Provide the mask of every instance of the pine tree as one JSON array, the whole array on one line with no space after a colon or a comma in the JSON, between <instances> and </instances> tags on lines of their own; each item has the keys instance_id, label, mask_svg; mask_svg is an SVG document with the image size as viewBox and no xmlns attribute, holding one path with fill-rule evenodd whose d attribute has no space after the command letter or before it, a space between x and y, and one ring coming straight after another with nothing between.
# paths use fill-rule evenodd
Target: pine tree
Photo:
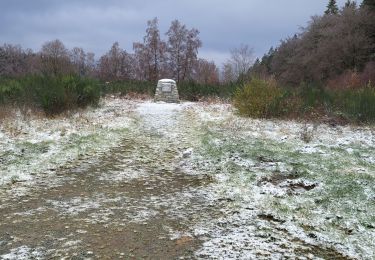
<instances>
[{"instance_id":1,"label":"pine tree","mask_svg":"<svg viewBox=\"0 0 375 260\"><path fill-rule=\"evenodd\" d=\"M327 8L325 12L325 14L337 14L339 10L337 5L336 0L330 0L327 6Z\"/></svg>"},{"instance_id":2,"label":"pine tree","mask_svg":"<svg viewBox=\"0 0 375 260\"><path fill-rule=\"evenodd\" d=\"M355 8L357 7L357 5L355 1L347 0L345 4L345 8L350 8L348 7Z\"/></svg>"},{"instance_id":3,"label":"pine tree","mask_svg":"<svg viewBox=\"0 0 375 260\"><path fill-rule=\"evenodd\" d=\"M367 7L372 10L375 10L375 0L363 0L362 5L361 3L361 7Z\"/></svg>"}]
</instances>

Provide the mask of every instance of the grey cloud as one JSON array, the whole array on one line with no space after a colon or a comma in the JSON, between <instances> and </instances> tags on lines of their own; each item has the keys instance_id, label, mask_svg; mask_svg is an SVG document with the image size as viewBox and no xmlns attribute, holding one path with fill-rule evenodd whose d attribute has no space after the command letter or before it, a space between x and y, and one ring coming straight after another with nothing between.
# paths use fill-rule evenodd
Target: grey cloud
<instances>
[{"instance_id":1,"label":"grey cloud","mask_svg":"<svg viewBox=\"0 0 375 260\"><path fill-rule=\"evenodd\" d=\"M56 38L60 39L70 48L78 45L88 51L93 51L99 56L108 50L114 41L118 41L123 48L132 52L132 42L141 41L145 31L147 20L158 17L162 34L166 32L172 20L177 19L186 24L189 28L194 27L200 30L203 43L200 56L214 60L220 65L229 55L229 50L244 42L254 47L256 55L260 56L272 46L278 45L279 40L298 32L298 28L305 25L311 15L323 13L328 0L239 0L235 1L213 0L182 0L178 1L168 0L153 1L149 0L109 0L105 1L93 0L76 1L72 0L59 1L55 0L0 0L0 43L20 43L23 47L38 50L44 42ZM339 0L339 6L343 5L345 0Z\"/></svg>"}]
</instances>

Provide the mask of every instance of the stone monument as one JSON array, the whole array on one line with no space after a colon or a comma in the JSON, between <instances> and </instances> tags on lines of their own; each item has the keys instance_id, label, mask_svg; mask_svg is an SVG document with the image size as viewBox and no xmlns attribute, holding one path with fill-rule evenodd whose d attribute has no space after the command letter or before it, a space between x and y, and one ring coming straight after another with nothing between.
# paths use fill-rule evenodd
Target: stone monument
<instances>
[{"instance_id":1,"label":"stone monument","mask_svg":"<svg viewBox=\"0 0 375 260\"><path fill-rule=\"evenodd\" d=\"M177 86L175 81L171 79L162 79L158 81L158 82L155 93L155 97L154 100L157 101L162 101L170 103L179 103L179 96Z\"/></svg>"}]
</instances>

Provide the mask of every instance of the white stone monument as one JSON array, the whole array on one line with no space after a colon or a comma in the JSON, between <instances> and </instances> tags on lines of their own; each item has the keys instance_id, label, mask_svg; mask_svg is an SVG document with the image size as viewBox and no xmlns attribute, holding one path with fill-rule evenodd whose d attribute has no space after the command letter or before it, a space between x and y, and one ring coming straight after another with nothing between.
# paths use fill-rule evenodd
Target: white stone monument
<instances>
[{"instance_id":1,"label":"white stone monument","mask_svg":"<svg viewBox=\"0 0 375 260\"><path fill-rule=\"evenodd\" d=\"M171 79L162 79L158 81L158 82L155 93L155 97L154 100L157 101L161 101L171 103L179 103L179 96L177 86L175 81Z\"/></svg>"}]
</instances>

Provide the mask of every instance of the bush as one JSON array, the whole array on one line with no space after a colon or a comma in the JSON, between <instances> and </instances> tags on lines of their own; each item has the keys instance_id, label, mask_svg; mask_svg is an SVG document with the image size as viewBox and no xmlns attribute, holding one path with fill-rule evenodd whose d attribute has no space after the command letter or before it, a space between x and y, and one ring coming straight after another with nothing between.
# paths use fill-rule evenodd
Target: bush
<instances>
[{"instance_id":1,"label":"bush","mask_svg":"<svg viewBox=\"0 0 375 260\"><path fill-rule=\"evenodd\" d=\"M17 101L22 94L23 96L23 90L22 86L19 81L11 79L4 79L0 81L0 104L8 103L12 103Z\"/></svg>"},{"instance_id":2,"label":"bush","mask_svg":"<svg viewBox=\"0 0 375 260\"><path fill-rule=\"evenodd\" d=\"M240 114L247 116L259 118L267 118L279 116L283 113L282 105L285 104L284 99L287 94L286 91L278 87L270 81L259 80L254 78L250 83L246 83L243 87L238 89L235 94L234 99L234 105L238 110Z\"/></svg>"},{"instance_id":3,"label":"bush","mask_svg":"<svg viewBox=\"0 0 375 260\"><path fill-rule=\"evenodd\" d=\"M206 98L213 97L228 98L228 99L232 97L237 85L233 84L218 85L202 84L197 83L192 81L186 82L181 82L177 84L180 99L184 100L193 101L197 101ZM130 95L134 96L134 94L149 95L147 96L153 97L155 93L157 82L141 81L136 81L119 81L104 83L102 85L102 92L105 94L111 94Z\"/></svg>"},{"instance_id":4,"label":"bush","mask_svg":"<svg viewBox=\"0 0 375 260\"><path fill-rule=\"evenodd\" d=\"M231 98L233 95L237 86L237 85L231 83L222 85L218 84L217 85L207 84L201 84L191 81L187 82L182 82L178 84L178 88L179 94L181 99L185 100L194 101L198 101L204 98L216 97L223 98Z\"/></svg>"},{"instance_id":5,"label":"bush","mask_svg":"<svg viewBox=\"0 0 375 260\"><path fill-rule=\"evenodd\" d=\"M104 83L102 85L102 93L105 94L119 94L123 96L126 95L135 93L145 95L153 96L155 92L156 84L148 81L143 81L130 80L126 81L119 81Z\"/></svg>"},{"instance_id":6,"label":"bush","mask_svg":"<svg viewBox=\"0 0 375 260\"><path fill-rule=\"evenodd\" d=\"M100 98L100 85L94 80L85 78L81 78L77 76L51 77L43 76L30 76L25 78L15 79L6 79L0 80L0 101L3 105L7 105L17 103L20 105L32 106L41 108L48 115L52 115L60 113L66 110L73 109L79 107L84 107L88 105L97 105Z\"/></svg>"}]
</instances>

